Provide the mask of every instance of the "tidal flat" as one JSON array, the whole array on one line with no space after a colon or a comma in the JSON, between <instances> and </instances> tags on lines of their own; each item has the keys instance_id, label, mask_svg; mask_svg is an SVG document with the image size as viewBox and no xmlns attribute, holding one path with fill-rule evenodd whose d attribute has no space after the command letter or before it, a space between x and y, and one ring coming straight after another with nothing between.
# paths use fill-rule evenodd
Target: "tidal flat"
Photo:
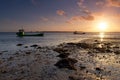
<instances>
[{"instance_id":1,"label":"tidal flat","mask_svg":"<svg viewBox=\"0 0 120 80\"><path fill-rule=\"evenodd\" d=\"M7 51L1 51L0 54L0 80L120 80L120 55L120 41L118 40L110 40L112 39L107 40L107 39L101 42L99 39L86 39L79 42L73 42L60 44L56 46L48 47L50 46L42 47L40 45L34 44L29 47L33 47L30 49L17 51L11 54L11 52ZM21 44L17 44L17 46L24 46Z\"/></svg>"}]
</instances>

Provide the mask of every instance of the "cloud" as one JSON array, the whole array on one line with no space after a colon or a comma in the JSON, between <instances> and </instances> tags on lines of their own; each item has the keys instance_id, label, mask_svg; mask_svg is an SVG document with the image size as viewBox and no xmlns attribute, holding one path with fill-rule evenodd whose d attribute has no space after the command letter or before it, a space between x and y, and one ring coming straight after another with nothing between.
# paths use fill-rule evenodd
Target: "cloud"
<instances>
[{"instance_id":1,"label":"cloud","mask_svg":"<svg viewBox=\"0 0 120 80\"><path fill-rule=\"evenodd\" d=\"M77 2L78 6L79 6L80 10L83 14L90 15L91 15L91 11L87 8L88 7L83 4L84 0L79 0L79 2Z\"/></svg>"},{"instance_id":2,"label":"cloud","mask_svg":"<svg viewBox=\"0 0 120 80\"><path fill-rule=\"evenodd\" d=\"M61 10L57 10L56 13L61 16L65 16L66 12L65 14L65 11Z\"/></svg>"},{"instance_id":3,"label":"cloud","mask_svg":"<svg viewBox=\"0 0 120 80\"><path fill-rule=\"evenodd\" d=\"M74 22L78 22L82 20L82 17L80 16L75 16L71 17L68 21L67 19L66 23L73 24Z\"/></svg>"},{"instance_id":4,"label":"cloud","mask_svg":"<svg viewBox=\"0 0 120 80\"><path fill-rule=\"evenodd\" d=\"M113 13L115 14L111 14L110 16L116 19L119 19L120 21L120 13Z\"/></svg>"},{"instance_id":5,"label":"cloud","mask_svg":"<svg viewBox=\"0 0 120 80\"><path fill-rule=\"evenodd\" d=\"M120 7L120 0L105 0L103 1L97 1L96 4L98 6L105 7L103 6L108 7Z\"/></svg>"},{"instance_id":6,"label":"cloud","mask_svg":"<svg viewBox=\"0 0 120 80\"><path fill-rule=\"evenodd\" d=\"M83 20L92 21L94 20L94 16L90 15L86 15L88 16L81 16Z\"/></svg>"},{"instance_id":7,"label":"cloud","mask_svg":"<svg viewBox=\"0 0 120 80\"><path fill-rule=\"evenodd\" d=\"M104 6L105 4L105 2L101 1L96 2L96 5L99 6Z\"/></svg>"},{"instance_id":8,"label":"cloud","mask_svg":"<svg viewBox=\"0 0 120 80\"><path fill-rule=\"evenodd\" d=\"M84 0L79 0L79 2L77 4L81 7L83 4Z\"/></svg>"},{"instance_id":9,"label":"cloud","mask_svg":"<svg viewBox=\"0 0 120 80\"><path fill-rule=\"evenodd\" d=\"M82 12L88 15L91 14L91 11L87 9L83 9Z\"/></svg>"},{"instance_id":10,"label":"cloud","mask_svg":"<svg viewBox=\"0 0 120 80\"><path fill-rule=\"evenodd\" d=\"M107 0L107 4L108 2L107 6L112 7L110 6L115 7L120 7L120 0Z\"/></svg>"},{"instance_id":11,"label":"cloud","mask_svg":"<svg viewBox=\"0 0 120 80\"><path fill-rule=\"evenodd\" d=\"M92 21L96 18L92 15L89 15L85 16L74 16L70 18L71 19L65 22L72 24L75 22L80 22L84 20L87 21Z\"/></svg>"},{"instance_id":12,"label":"cloud","mask_svg":"<svg viewBox=\"0 0 120 80\"><path fill-rule=\"evenodd\" d=\"M81 11L82 15L74 16L71 17L68 21L66 21L67 23L72 23L73 24L74 22L81 22L81 21L93 21L95 19L95 16L93 16L93 13L87 7L88 7L83 4L84 3L84 0L80 0L77 2L77 4L80 9L80 11ZM84 15L84 16L83 16Z\"/></svg>"}]
</instances>

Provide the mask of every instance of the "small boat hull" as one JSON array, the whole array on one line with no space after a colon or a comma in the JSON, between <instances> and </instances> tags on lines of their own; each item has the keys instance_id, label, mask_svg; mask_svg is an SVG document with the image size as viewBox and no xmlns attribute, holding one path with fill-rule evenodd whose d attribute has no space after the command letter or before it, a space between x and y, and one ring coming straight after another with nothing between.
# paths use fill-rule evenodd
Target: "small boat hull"
<instances>
[{"instance_id":1,"label":"small boat hull","mask_svg":"<svg viewBox=\"0 0 120 80\"><path fill-rule=\"evenodd\" d=\"M77 31L73 32L73 34L87 34L84 32L75 32Z\"/></svg>"},{"instance_id":2,"label":"small boat hull","mask_svg":"<svg viewBox=\"0 0 120 80\"><path fill-rule=\"evenodd\" d=\"M27 37L31 36L35 37L33 36L37 37L41 37L45 35L43 33L35 34L26 34L22 35L18 33L16 33L18 37L20 37L29 36Z\"/></svg>"},{"instance_id":3,"label":"small boat hull","mask_svg":"<svg viewBox=\"0 0 120 80\"><path fill-rule=\"evenodd\" d=\"M20 31L15 34L19 37L30 36L36 36L40 37L44 36L44 33L40 32L42 33L35 33L37 34L31 33L24 33L24 29L20 29L18 30Z\"/></svg>"}]
</instances>

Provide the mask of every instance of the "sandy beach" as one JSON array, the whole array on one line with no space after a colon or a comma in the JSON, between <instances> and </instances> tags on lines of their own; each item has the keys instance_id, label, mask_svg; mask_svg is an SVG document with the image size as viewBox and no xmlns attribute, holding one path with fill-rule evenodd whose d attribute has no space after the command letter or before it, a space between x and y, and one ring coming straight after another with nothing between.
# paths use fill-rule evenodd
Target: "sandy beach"
<instances>
[{"instance_id":1,"label":"sandy beach","mask_svg":"<svg viewBox=\"0 0 120 80\"><path fill-rule=\"evenodd\" d=\"M120 55L120 40L108 39L105 40L101 42L99 39L87 39L79 42L64 43L57 46L49 47L42 47L39 45L31 45L32 48L27 50L23 50L17 51L13 53L5 51L1 51L0 54L0 80L120 80ZM21 44L16 44L16 47L21 46L25 46Z\"/></svg>"}]
</instances>

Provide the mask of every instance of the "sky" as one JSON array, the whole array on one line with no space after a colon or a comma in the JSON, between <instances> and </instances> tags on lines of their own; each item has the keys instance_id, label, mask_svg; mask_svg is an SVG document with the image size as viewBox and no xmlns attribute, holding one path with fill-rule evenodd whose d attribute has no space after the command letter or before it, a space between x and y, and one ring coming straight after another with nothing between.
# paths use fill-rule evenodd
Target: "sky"
<instances>
[{"instance_id":1,"label":"sky","mask_svg":"<svg viewBox=\"0 0 120 80\"><path fill-rule=\"evenodd\" d=\"M120 32L120 0L0 0L0 32L15 32L19 30L17 29L24 28L25 30L26 31L76 31L95 32L103 31L110 32Z\"/></svg>"}]
</instances>

